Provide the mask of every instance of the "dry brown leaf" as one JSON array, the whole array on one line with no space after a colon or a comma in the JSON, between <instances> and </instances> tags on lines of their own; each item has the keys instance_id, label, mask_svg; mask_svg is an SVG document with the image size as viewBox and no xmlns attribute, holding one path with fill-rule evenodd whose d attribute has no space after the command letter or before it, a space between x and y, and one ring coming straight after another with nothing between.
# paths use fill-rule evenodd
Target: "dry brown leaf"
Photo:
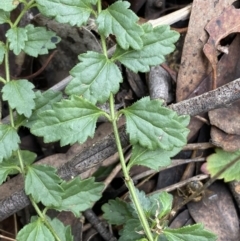
<instances>
[{"instance_id":1,"label":"dry brown leaf","mask_svg":"<svg viewBox=\"0 0 240 241\"><path fill-rule=\"evenodd\" d=\"M217 72L218 54L221 52L228 53L228 49L226 46L224 47L220 45L220 41L232 33L235 33L240 31L240 23L239 19L240 15L240 9L236 9L233 5L231 5L225 9L224 10L218 17L214 18L207 24L205 28L209 35L209 38L207 42L204 46L203 50L206 56L210 62L212 66L213 70L213 88L215 89L217 85L216 83L217 79Z\"/></svg>"}]
</instances>

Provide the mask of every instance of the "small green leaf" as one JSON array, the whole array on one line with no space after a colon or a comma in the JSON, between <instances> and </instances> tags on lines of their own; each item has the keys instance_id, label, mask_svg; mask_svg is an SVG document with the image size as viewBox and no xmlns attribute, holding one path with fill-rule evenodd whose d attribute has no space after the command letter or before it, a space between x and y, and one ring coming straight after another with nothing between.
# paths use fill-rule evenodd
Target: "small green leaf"
<instances>
[{"instance_id":1,"label":"small green leaf","mask_svg":"<svg viewBox=\"0 0 240 241\"><path fill-rule=\"evenodd\" d=\"M88 178L90 179L81 180L80 178L76 178L68 182L64 181L61 185L64 191L63 192L62 200L61 205L56 205L56 209L60 211L71 211L77 217L78 217L82 214L80 212L84 211L92 206L95 202L101 198L104 186L102 183L98 183L94 182L94 178Z\"/></svg>"},{"instance_id":2,"label":"small green leaf","mask_svg":"<svg viewBox=\"0 0 240 241\"><path fill-rule=\"evenodd\" d=\"M43 111L52 109L52 104L58 102L62 99L62 94L63 93L50 90L43 92L43 93L39 91L35 92L35 95L36 97L34 101L35 101L35 107L32 114L28 120L27 119L23 125L29 128L31 128L34 123L38 120L38 115Z\"/></svg>"},{"instance_id":3,"label":"small green leaf","mask_svg":"<svg viewBox=\"0 0 240 241\"><path fill-rule=\"evenodd\" d=\"M6 23L10 21L10 13L2 10L3 9L0 9L0 24ZM1 8L1 5L0 7Z\"/></svg>"},{"instance_id":4,"label":"small green leaf","mask_svg":"<svg viewBox=\"0 0 240 241\"><path fill-rule=\"evenodd\" d=\"M46 143L52 142L60 140L61 145L73 144L77 142L82 143L89 137L93 137L95 130L96 124L98 117L104 114L104 112L86 100L82 98L76 96L72 96L70 100L64 100L60 102L53 105L53 109L42 112L39 116L39 120L32 126L31 131L34 134L38 136L43 136Z\"/></svg>"},{"instance_id":5,"label":"small green leaf","mask_svg":"<svg viewBox=\"0 0 240 241\"><path fill-rule=\"evenodd\" d=\"M0 64L2 64L2 62L3 62L6 51L6 47L4 43L0 41Z\"/></svg>"},{"instance_id":6,"label":"small green leaf","mask_svg":"<svg viewBox=\"0 0 240 241\"><path fill-rule=\"evenodd\" d=\"M217 236L204 228L202 224L194 224L196 225L187 226L181 227L183 228L173 229L167 228L163 230L163 233L166 237L168 241L194 241L213 241L217 240Z\"/></svg>"},{"instance_id":7,"label":"small green leaf","mask_svg":"<svg viewBox=\"0 0 240 241\"><path fill-rule=\"evenodd\" d=\"M34 86L34 85L27 80L22 79L20 80L14 81L14 80L9 82L5 84L2 90L3 95L2 98L7 101L12 109L14 109L15 108L18 113L21 114L25 115L26 117L30 117L35 106L34 97L35 99L35 94L33 90Z\"/></svg>"},{"instance_id":8,"label":"small green leaf","mask_svg":"<svg viewBox=\"0 0 240 241\"><path fill-rule=\"evenodd\" d=\"M151 195L148 197L153 205L154 203L159 214L158 215L159 220L168 214L169 214L172 209L173 197L172 195L164 191L162 192ZM156 209L155 212L156 214Z\"/></svg>"},{"instance_id":9,"label":"small green leaf","mask_svg":"<svg viewBox=\"0 0 240 241\"><path fill-rule=\"evenodd\" d=\"M143 45L141 37L140 37L143 33L142 28L136 23L138 18L133 11L129 10L130 3L126 1L122 2L123 1L117 1L105 10L100 13L96 21L98 25L98 29L100 33L107 37L111 34L115 35L117 43L124 49L128 49L130 46L134 49L141 49Z\"/></svg>"},{"instance_id":10,"label":"small green leaf","mask_svg":"<svg viewBox=\"0 0 240 241\"><path fill-rule=\"evenodd\" d=\"M25 27L27 35L27 40L25 43L24 52L31 56L36 57L39 55L47 54L49 49L53 49L56 48L56 44L60 42L60 37L56 36L56 33L49 31L44 27L34 27L34 26L30 24Z\"/></svg>"},{"instance_id":11,"label":"small green leaf","mask_svg":"<svg viewBox=\"0 0 240 241\"><path fill-rule=\"evenodd\" d=\"M122 76L117 66L111 60L107 59L105 55L90 51L85 54L79 55L79 61L83 61L77 65L71 70L70 74L74 77L68 85L65 92L69 95L73 94L77 95L81 95L88 100L94 104L97 102L103 103L107 101L111 93L115 94L119 89L119 83L122 82Z\"/></svg>"},{"instance_id":12,"label":"small green leaf","mask_svg":"<svg viewBox=\"0 0 240 241\"><path fill-rule=\"evenodd\" d=\"M73 241L73 237L71 233L71 229L70 226L64 226L64 225L59 219L55 218L54 219L49 221L49 222L51 225L53 229L54 229L61 241Z\"/></svg>"},{"instance_id":13,"label":"small green leaf","mask_svg":"<svg viewBox=\"0 0 240 241\"><path fill-rule=\"evenodd\" d=\"M103 216L108 222L109 224L118 225L122 225L126 223L127 221L128 220L133 218L132 211L133 211L131 206L130 204L125 202L118 198L115 200L111 200L107 203L102 206L102 209L104 213Z\"/></svg>"},{"instance_id":14,"label":"small green leaf","mask_svg":"<svg viewBox=\"0 0 240 241\"><path fill-rule=\"evenodd\" d=\"M154 210L153 211L155 205L152 203L150 198L148 198L144 192L139 190L136 187L135 189L136 194L138 197L138 199L146 216L146 217L150 217L152 213L155 213ZM137 214L136 206L135 208L135 206L132 200L132 206L135 210Z\"/></svg>"},{"instance_id":15,"label":"small green leaf","mask_svg":"<svg viewBox=\"0 0 240 241\"><path fill-rule=\"evenodd\" d=\"M1 9L7 12L9 12L16 8L18 6L19 2L18 0L3 0L2 2L1 0L0 9Z\"/></svg>"},{"instance_id":16,"label":"small green leaf","mask_svg":"<svg viewBox=\"0 0 240 241\"><path fill-rule=\"evenodd\" d=\"M12 152L17 150L19 148L18 143L20 143L20 139L15 129L8 125L0 124L0 163L2 162L3 158L9 158L12 154Z\"/></svg>"},{"instance_id":17,"label":"small green leaf","mask_svg":"<svg viewBox=\"0 0 240 241\"><path fill-rule=\"evenodd\" d=\"M16 237L17 241L55 241L55 239L51 232L50 231L44 224L41 220L40 217L38 220L29 224L25 225L23 229L20 230Z\"/></svg>"},{"instance_id":18,"label":"small green leaf","mask_svg":"<svg viewBox=\"0 0 240 241\"><path fill-rule=\"evenodd\" d=\"M240 157L240 150L239 150L235 152L227 152L219 148L214 149L217 152L207 157L207 169L213 177L216 174L228 164L233 160L238 157ZM240 159L239 161L230 167L223 173L217 178L220 179L224 179L224 182L227 182L235 180L239 181L240 179Z\"/></svg>"},{"instance_id":19,"label":"small green leaf","mask_svg":"<svg viewBox=\"0 0 240 241\"><path fill-rule=\"evenodd\" d=\"M143 237L143 234L139 234L140 232L143 233L143 229L140 223L139 219L128 219L123 228L120 232L121 238L120 236L119 241L135 241Z\"/></svg>"},{"instance_id":20,"label":"small green leaf","mask_svg":"<svg viewBox=\"0 0 240 241\"><path fill-rule=\"evenodd\" d=\"M161 148L167 150L171 150L175 147L181 147L186 145L187 137L189 131L183 123L185 124L189 122L189 116L179 118L176 112L162 106L162 102L158 100L152 100L151 101L149 97L145 97L131 106L120 111L120 113L123 113L126 117L127 132L129 133L130 137L130 142L134 145L138 144L151 150L156 150L157 148Z\"/></svg>"},{"instance_id":21,"label":"small green leaf","mask_svg":"<svg viewBox=\"0 0 240 241\"><path fill-rule=\"evenodd\" d=\"M171 160L170 158L176 155L182 148L175 147L171 150L164 150L160 148L159 148L155 150L150 150L141 146L137 144L133 146L133 148L131 158L127 166L128 170L132 167L136 165L140 165L145 166L157 171L162 167L165 167L171 164Z\"/></svg>"},{"instance_id":22,"label":"small green leaf","mask_svg":"<svg viewBox=\"0 0 240 241\"><path fill-rule=\"evenodd\" d=\"M19 173L18 166L18 161L17 159L15 160L4 159L0 165L0 185L5 181L8 175L12 175L17 174Z\"/></svg>"},{"instance_id":23,"label":"small green leaf","mask_svg":"<svg viewBox=\"0 0 240 241\"><path fill-rule=\"evenodd\" d=\"M25 42L27 41L27 30L23 28L19 28L15 27L16 28L12 28L7 31L6 36L7 37L10 44L9 47L11 51L12 49L15 55L19 55L21 51L22 50L23 50L25 46Z\"/></svg>"},{"instance_id":24,"label":"small green leaf","mask_svg":"<svg viewBox=\"0 0 240 241\"><path fill-rule=\"evenodd\" d=\"M0 165L0 185L5 181L8 175L14 175L18 173L19 173L19 161L17 153L14 153L10 158L6 159L4 159L2 163ZM33 163L36 158L36 154L29 151L24 150L20 150L21 155L22 159L23 160L25 165L29 165Z\"/></svg>"},{"instance_id":25,"label":"small green leaf","mask_svg":"<svg viewBox=\"0 0 240 241\"><path fill-rule=\"evenodd\" d=\"M56 169L52 167L48 166L38 165L32 165L28 167L25 182L25 191L27 195L32 195L36 202L41 202L46 206L56 206L60 205L61 201L62 189L59 184L61 180L56 173Z\"/></svg>"},{"instance_id":26,"label":"small green leaf","mask_svg":"<svg viewBox=\"0 0 240 241\"><path fill-rule=\"evenodd\" d=\"M23 161L26 166L29 166L30 165L36 160L37 156L35 153L25 150L20 150L20 153Z\"/></svg>"},{"instance_id":27,"label":"small green leaf","mask_svg":"<svg viewBox=\"0 0 240 241\"><path fill-rule=\"evenodd\" d=\"M118 46L112 60L117 60L130 69L134 72L146 72L150 71L150 66L154 66L162 63L166 60L164 56L174 51L175 48L174 43L179 39L179 35L176 31L170 30L170 26L161 26L153 28L150 24L146 24L142 26L145 33L141 36L143 43L143 48L139 50L129 49L125 50Z\"/></svg>"},{"instance_id":28,"label":"small green leaf","mask_svg":"<svg viewBox=\"0 0 240 241\"><path fill-rule=\"evenodd\" d=\"M55 17L55 20L61 23L68 23L72 26L76 25L79 26L86 24L87 21L93 11L92 4L95 5L97 2L97 0L80 0L82 1L71 0L65 1L67 0L36 0L40 12L47 16L51 17Z\"/></svg>"}]
</instances>

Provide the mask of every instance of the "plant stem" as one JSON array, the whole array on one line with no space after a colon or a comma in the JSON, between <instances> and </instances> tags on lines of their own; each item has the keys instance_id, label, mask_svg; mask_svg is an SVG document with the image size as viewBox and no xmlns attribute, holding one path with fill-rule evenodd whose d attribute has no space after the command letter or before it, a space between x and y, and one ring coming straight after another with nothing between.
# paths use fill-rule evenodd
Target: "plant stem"
<instances>
[{"instance_id":1,"label":"plant stem","mask_svg":"<svg viewBox=\"0 0 240 241\"><path fill-rule=\"evenodd\" d=\"M34 6L32 6L35 2L35 0L31 0L30 2L26 4L25 2L24 5L24 9L21 10L21 12L14 23L12 27L12 28L17 26L23 16L26 12L27 11L32 7Z\"/></svg>"},{"instance_id":2,"label":"plant stem","mask_svg":"<svg viewBox=\"0 0 240 241\"><path fill-rule=\"evenodd\" d=\"M119 157L126 184L128 188L134 204L137 210L138 215L143 228L146 235L149 241L153 241L153 239L151 231L147 220L136 193L134 184L129 174L126 166L121 143L118 130L116 116L114 106L114 98L112 93L110 96L110 110L111 120L113 128L115 138L118 151L119 155Z\"/></svg>"},{"instance_id":3,"label":"plant stem","mask_svg":"<svg viewBox=\"0 0 240 241\"><path fill-rule=\"evenodd\" d=\"M52 227L47 220L45 216L41 211L31 195L29 195L29 198L38 215L42 220L47 227L50 231L54 237L57 241L61 241L61 240L58 236L55 231Z\"/></svg>"},{"instance_id":4,"label":"plant stem","mask_svg":"<svg viewBox=\"0 0 240 241\"><path fill-rule=\"evenodd\" d=\"M52 234L57 241L61 241L61 240L58 236L55 231L49 223L46 218L44 214L43 214L34 200L30 194L29 197L29 198L32 204L40 218L41 218ZM7 40L6 42L6 46L7 50L5 54L5 67L6 79L6 83L10 82L11 81L9 65L9 44ZM24 166L24 164L21 153L19 148L18 147L17 154L22 175L25 176L26 172ZM14 119L13 112L12 108L9 105L9 110L11 127L17 129L15 125ZM31 2L35 2L33 1L32 1L28 3L30 4Z\"/></svg>"}]
</instances>

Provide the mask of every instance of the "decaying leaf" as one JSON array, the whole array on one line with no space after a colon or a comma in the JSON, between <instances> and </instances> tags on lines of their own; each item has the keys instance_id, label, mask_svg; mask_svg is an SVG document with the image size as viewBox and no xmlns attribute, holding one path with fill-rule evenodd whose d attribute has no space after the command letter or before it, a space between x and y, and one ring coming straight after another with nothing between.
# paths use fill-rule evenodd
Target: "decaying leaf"
<instances>
[{"instance_id":1,"label":"decaying leaf","mask_svg":"<svg viewBox=\"0 0 240 241\"><path fill-rule=\"evenodd\" d=\"M213 78L213 88L216 88L217 68L218 57L219 51L221 52L228 53L228 51L227 47L224 47L220 45L220 41L227 36L232 33L235 33L240 31L240 22L238 21L240 14L240 9L236 9L234 6L231 5L225 9L224 10L218 17L214 18L209 22L205 28L208 33L209 33L209 37L208 41L204 46L203 50L206 56L210 62L212 66L214 75Z\"/></svg>"}]
</instances>

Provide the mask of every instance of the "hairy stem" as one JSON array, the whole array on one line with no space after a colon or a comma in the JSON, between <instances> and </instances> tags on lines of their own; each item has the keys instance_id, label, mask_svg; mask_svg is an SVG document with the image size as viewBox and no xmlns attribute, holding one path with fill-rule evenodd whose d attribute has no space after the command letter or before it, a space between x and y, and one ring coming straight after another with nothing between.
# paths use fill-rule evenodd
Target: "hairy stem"
<instances>
[{"instance_id":1,"label":"hairy stem","mask_svg":"<svg viewBox=\"0 0 240 241\"><path fill-rule=\"evenodd\" d=\"M145 215L138 198L135 189L135 187L131 178L129 175L125 162L125 157L124 159L123 151L119 135L117 124L117 115L115 114L114 105L114 99L113 94L111 94L110 99L110 110L111 120L113 128L115 138L118 151L119 155L119 157L126 184L128 188L134 204L137 210L138 215L142 225L145 233L149 241L153 241L153 239L151 231L147 220Z\"/></svg>"}]
</instances>

